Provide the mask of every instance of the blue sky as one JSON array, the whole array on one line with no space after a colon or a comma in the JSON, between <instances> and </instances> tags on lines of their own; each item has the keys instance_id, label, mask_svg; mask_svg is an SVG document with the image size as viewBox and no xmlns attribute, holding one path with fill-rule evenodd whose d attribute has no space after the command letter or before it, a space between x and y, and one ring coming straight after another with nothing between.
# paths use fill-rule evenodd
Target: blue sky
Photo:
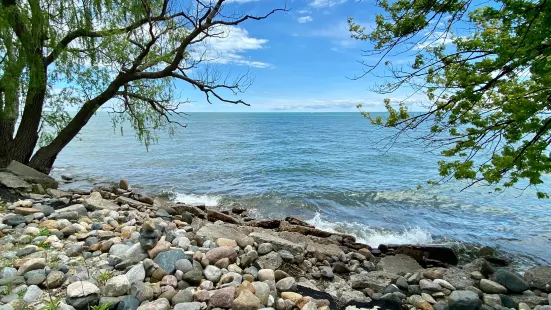
<instances>
[{"instance_id":1,"label":"blue sky","mask_svg":"<svg viewBox=\"0 0 551 310\"><path fill-rule=\"evenodd\" d=\"M262 21L249 21L230 29L226 37L210 44L218 53L215 61L219 71L236 75L247 72L254 78L254 82L241 97L252 106L239 106L220 103L208 104L201 93L193 91L184 85L178 84L182 98L188 98L193 102L182 107L183 111L194 112L202 111L257 112L280 111L357 112L356 104L361 103L370 111L385 111L381 100L385 97L371 91L374 85L383 81L373 76L367 76L359 80L350 79L362 73L363 67L358 61L376 61L361 57L361 50L368 47L368 43L355 40L350 38L346 21L348 17L353 17L369 29L373 27L376 14L381 11L372 1L336 0L293 0L286 2L278 0L230 0L223 12L236 12L261 15L275 8L287 6L290 12L280 12ZM404 99L408 93L403 91L389 97ZM414 104L413 110L419 110Z\"/></svg>"}]
</instances>

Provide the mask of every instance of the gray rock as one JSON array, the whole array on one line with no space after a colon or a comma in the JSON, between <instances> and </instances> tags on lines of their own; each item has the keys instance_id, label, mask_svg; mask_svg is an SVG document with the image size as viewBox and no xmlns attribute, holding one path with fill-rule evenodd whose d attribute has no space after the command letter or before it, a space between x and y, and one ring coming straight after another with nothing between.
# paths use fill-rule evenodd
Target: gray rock
<instances>
[{"instance_id":1,"label":"gray rock","mask_svg":"<svg viewBox=\"0 0 551 310\"><path fill-rule=\"evenodd\" d=\"M421 279L419 283L421 289L424 290L434 292L438 292L442 290L442 287L437 283L430 280L425 279Z\"/></svg>"},{"instance_id":2,"label":"gray rock","mask_svg":"<svg viewBox=\"0 0 551 310\"><path fill-rule=\"evenodd\" d=\"M283 260L279 253L275 252L271 252L261 257L259 257L256 261L256 262L260 267L262 269L270 269L275 270L279 268L283 263Z\"/></svg>"},{"instance_id":3,"label":"gray rock","mask_svg":"<svg viewBox=\"0 0 551 310\"><path fill-rule=\"evenodd\" d=\"M258 247L258 251L257 251L259 255L264 255L270 253L273 249L273 247L271 243L261 243Z\"/></svg>"},{"instance_id":4,"label":"gray rock","mask_svg":"<svg viewBox=\"0 0 551 310\"><path fill-rule=\"evenodd\" d=\"M129 245L120 243L118 244L113 244L109 250L109 255L112 255L121 257L130 247Z\"/></svg>"},{"instance_id":5,"label":"gray rock","mask_svg":"<svg viewBox=\"0 0 551 310\"><path fill-rule=\"evenodd\" d=\"M159 253L155 258L155 263L169 274L173 274L177 268L175 266L176 262L182 259L188 259L188 257L182 250L176 249L175 250L171 250Z\"/></svg>"},{"instance_id":6,"label":"gray rock","mask_svg":"<svg viewBox=\"0 0 551 310\"><path fill-rule=\"evenodd\" d=\"M408 290L408 281L403 277L399 277L396 281L396 283L397 287L403 290Z\"/></svg>"},{"instance_id":7,"label":"gray rock","mask_svg":"<svg viewBox=\"0 0 551 310\"><path fill-rule=\"evenodd\" d=\"M28 304L29 304L33 303L39 299L42 294L42 291L38 286L34 285L30 285L25 293L23 297L23 301L24 301Z\"/></svg>"},{"instance_id":8,"label":"gray rock","mask_svg":"<svg viewBox=\"0 0 551 310\"><path fill-rule=\"evenodd\" d=\"M293 242L282 238L272 233L264 232L254 232L248 235L253 238L258 244L265 243L271 243L275 251L285 250L288 251L293 255L303 254L306 249L306 243Z\"/></svg>"},{"instance_id":9,"label":"gray rock","mask_svg":"<svg viewBox=\"0 0 551 310\"><path fill-rule=\"evenodd\" d=\"M189 283L194 284L198 284L200 283L202 279L203 271L202 267L200 263L196 261L193 261L193 266L192 270L188 271L189 272L184 273L183 280Z\"/></svg>"},{"instance_id":10,"label":"gray rock","mask_svg":"<svg viewBox=\"0 0 551 310\"><path fill-rule=\"evenodd\" d=\"M43 283L46 278L46 273L44 269L40 269L36 270L33 270L26 273L24 275L27 285L39 285Z\"/></svg>"},{"instance_id":11,"label":"gray rock","mask_svg":"<svg viewBox=\"0 0 551 310\"><path fill-rule=\"evenodd\" d=\"M450 310L476 310L480 304L480 300L477 294L471 291L467 291L457 290L459 291L454 291L449 295L448 303Z\"/></svg>"},{"instance_id":12,"label":"gray rock","mask_svg":"<svg viewBox=\"0 0 551 310\"><path fill-rule=\"evenodd\" d=\"M493 294L503 294L507 293L507 289L503 286L500 284L490 280L486 279L481 279L479 285L480 290L484 292L484 293Z\"/></svg>"},{"instance_id":13,"label":"gray rock","mask_svg":"<svg viewBox=\"0 0 551 310\"><path fill-rule=\"evenodd\" d=\"M170 307L170 302L165 298L159 298L159 299L148 302L143 303L139 308L138 306L138 310L168 310Z\"/></svg>"},{"instance_id":14,"label":"gray rock","mask_svg":"<svg viewBox=\"0 0 551 310\"><path fill-rule=\"evenodd\" d=\"M251 250L243 255L240 259L241 261L240 263L242 267L246 267L250 266L253 262L257 260L258 256L258 255L257 251Z\"/></svg>"},{"instance_id":15,"label":"gray rock","mask_svg":"<svg viewBox=\"0 0 551 310\"><path fill-rule=\"evenodd\" d=\"M84 250L84 242L77 242L79 243L71 244L66 246L65 252L67 256L72 257L80 256Z\"/></svg>"},{"instance_id":16,"label":"gray rock","mask_svg":"<svg viewBox=\"0 0 551 310\"><path fill-rule=\"evenodd\" d=\"M323 266L319 268L322 276L329 279L333 279L334 277L333 271L331 267L327 266Z\"/></svg>"},{"instance_id":17,"label":"gray rock","mask_svg":"<svg viewBox=\"0 0 551 310\"><path fill-rule=\"evenodd\" d=\"M255 290L255 296L259 299L261 304L266 306L268 303L268 299L270 295L270 288L268 284L263 282L253 282L251 283Z\"/></svg>"},{"instance_id":18,"label":"gray rock","mask_svg":"<svg viewBox=\"0 0 551 310\"><path fill-rule=\"evenodd\" d=\"M383 271L391 273L403 275L407 273L413 273L423 269L416 260L406 255L400 254L392 256L387 256L383 257L377 265L377 269Z\"/></svg>"},{"instance_id":19,"label":"gray rock","mask_svg":"<svg viewBox=\"0 0 551 310\"><path fill-rule=\"evenodd\" d=\"M12 267L5 267L1 269L3 270L1 271L0 272L0 279L3 278L8 278L16 275L18 270Z\"/></svg>"},{"instance_id":20,"label":"gray rock","mask_svg":"<svg viewBox=\"0 0 551 310\"><path fill-rule=\"evenodd\" d=\"M85 281L77 281L75 282L70 284L67 288L67 297L82 297L95 294L99 294L100 293L100 289L95 285L89 282Z\"/></svg>"},{"instance_id":21,"label":"gray rock","mask_svg":"<svg viewBox=\"0 0 551 310\"><path fill-rule=\"evenodd\" d=\"M399 276L395 274L382 271L376 271L368 273L356 274L351 275L349 283L353 289L359 289L370 288L377 292L381 292L390 284L395 281Z\"/></svg>"},{"instance_id":22,"label":"gray rock","mask_svg":"<svg viewBox=\"0 0 551 310\"><path fill-rule=\"evenodd\" d=\"M483 302L487 305L493 308L497 307L495 306L500 306L502 305L500 296L497 294L484 294L483 298Z\"/></svg>"},{"instance_id":23,"label":"gray rock","mask_svg":"<svg viewBox=\"0 0 551 310\"><path fill-rule=\"evenodd\" d=\"M178 260L175 264L175 267L176 269L181 271L184 273L185 273L193 269L193 266L189 259L180 259L182 260Z\"/></svg>"},{"instance_id":24,"label":"gray rock","mask_svg":"<svg viewBox=\"0 0 551 310\"><path fill-rule=\"evenodd\" d=\"M258 271L257 277L259 281L274 280L275 280L275 274L273 270L269 269L262 269Z\"/></svg>"},{"instance_id":25,"label":"gray rock","mask_svg":"<svg viewBox=\"0 0 551 310\"><path fill-rule=\"evenodd\" d=\"M297 290L297 286L296 281L293 277L289 277L282 279L277 282L276 285L277 290L281 292L291 291L295 291Z\"/></svg>"},{"instance_id":26,"label":"gray rock","mask_svg":"<svg viewBox=\"0 0 551 310\"><path fill-rule=\"evenodd\" d=\"M125 275L120 275L110 278L106 283L104 289L105 295L109 297L116 297L126 295L130 289L131 285L127 276Z\"/></svg>"},{"instance_id":27,"label":"gray rock","mask_svg":"<svg viewBox=\"0 0 551 310\"><path fill-rule=\"evenodd\" d=\"M199 302L187 302L183 303L179 303L174 306L174 310L200 310L201 308L201 303Z\"/></svg>"},{"instance_id":28,"label":"gray rock","mask_svg":"<svg viewBox=\"0 0 551 310\"><path fill-rule=\"evenodd\" d=\"M117 307L117 310L137 310L140 305L140 301L133 296L125 296L119 303Z\"/></svg>"},{"instance_id":29,"label":"gray rock","mask_svg":"<svg viewBox=\"0 0 551 310\"><path fill-rule=\"evenodd\" d=\"M66 298L66 302L73 307L78 310L85 310L89 309L94 306L98 305L100 298L98 294L93 294L82 297L68 297Z\"/></svg>"},{"instance_id":30,"label":"gray rock","mask_svg":"<svg viewBox=\"0 0 551 310\"><path fill-rule=\"evenodd\" d=\"M31 188L31 184L30 184L21 178L13 174L8 172L0 171L0 184L10 189L27 190Z\"/></svg>"},{"instance_id":31,"label":"gray rock","mask_svg":"<svg viewBox=\"0 0 551 310\"><path fill-rule=\"evenodd\" d=\"M551 266L538 266L530 269L525 272L524 277L530 286L530 287L535 288L542 290L546 292L551 292Z\"/></svg>"},{"instance_id":32,"label":"gray rock","mask_svg":"<svg viewBox=\"0 0 551 310\"><path fill-rule=\"evenodd\" d=\"M126 276L130 284L138 282L143 282L146 276L146 272L142 262L140 262L134 266L126 272Z\"/></svg>"},{"instance_id":33,"label":"gray rock","mask_svg":"<svg viewBox=\"0 0 551 310\"><path fill-rule=\"evenodd\" d=\"M175 304L191 302L193 301L195 289L190 287L183 290L180 290L172 299L172 304L175 305Z\"/></svg>"},{"instance_id":34,"label":"gray rock","mask_svg":"<svg viewBox=\"0 0 551 310\"><path fill-rule=\"evenodd\" d=\"M222 274L222 271L217 267L212 265L208 265L203 271L203 274L207 280L217 283L219 281Z\"/></svg>"},{"instance_id":35,"label":"gray rock","mask_svg":"<svg viewBox=\"0 0 551 310\"><path fill-rule=\"evenodd\" d=\"M339 303L343 304L347 304L351 302L368 302L372 300L360 291L352 290L345 290L341 292L339 299Z\"/></svg>"},{"instance_id":36,"label":"gray rock","mask_svg":"<svg viewBox=\"0 0 551 310\"><path fill-rule=\"evenodd\" d=\"M43 269L46 265L46 260L43 258L30 258L30 259L23 263L20 267L17 274L22 275L26 273L26 272L39 269Z\"/></svg>"},{"instance_id":37,"label":"gray rock","mask_svg":"<svg viewBox=\"0 0 551 310\"><path fill-rule=\"evenodd\" d=\"M24 223L26 223L26 219L24 216L20 215L15 215L11 216L6 216L3 221L4 224L14 227Z\"/></svg>"}]
</instances>

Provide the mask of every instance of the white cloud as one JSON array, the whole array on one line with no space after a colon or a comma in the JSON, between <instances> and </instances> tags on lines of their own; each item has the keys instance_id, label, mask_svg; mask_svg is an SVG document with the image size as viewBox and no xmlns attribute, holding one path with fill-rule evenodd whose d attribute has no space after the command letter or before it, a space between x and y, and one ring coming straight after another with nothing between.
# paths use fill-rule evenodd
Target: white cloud
<instances>
[{"instance_id":1,"label":"white cloud","mask_svg":"<svg viewBox=\"0 0 551 310\"><path fill-rule=\"evenodd\" d=\"M348 0L313 0L313 1L309 3L309 6L316 8L322 8L331 7L345 3Z\"/></svg>"},{"instance_id":2,"label":"white cloud","mask_svg":"<svg viewBox=\"0 0 551 310\"><path fill-rule=\"evenodd\" d=\"M442 45L446 45L452 43L454 38L454 36L450 33L438 32L434 32L424 40L423 41L416 44L415 49L423 49L429 47L434 47Z\"/></svg>"},{"instance_id":3,"label":"white cloud","mask_svg":"<svg viewBox=\"0 0 551 310\"><path fill-rule=\"evenodd\" d=\"M296 20L300 23L305 23L313 21L313 18L310 16L302 16L304 17L300 17Z\"/></svg>"},{"instance_id":4,"label":"white cloud","mask_svg":"<svg viewBox=\"0 0 551 310\"><path fill-rule=\"evenodd\" d=\"M246 29L235 26L219 26L209 32L212 37L206 39L194 49L193 54L195 59L201 58L211 63L244 65L259 68L267 68L272 66L270 64L258 61L248 59L243 54L250 50L255 50L265 48L269 40L251 37Z\"/></svg>"}]
</instances>

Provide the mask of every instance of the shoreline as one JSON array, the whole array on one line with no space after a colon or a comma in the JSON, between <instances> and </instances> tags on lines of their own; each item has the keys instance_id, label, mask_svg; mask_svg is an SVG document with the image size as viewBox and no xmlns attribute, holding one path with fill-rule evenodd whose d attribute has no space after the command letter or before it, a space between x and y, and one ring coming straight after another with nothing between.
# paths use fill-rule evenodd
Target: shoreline
<instances>
[{"instance_id":1,"label":"shoreline","mask_svg":"<svg viewBox=\"0 0 551 310\"><path fill-rule=\"evenodd\" d=\"M5 205L0 226L2 255L5 267L0 272L0 285L5 290L0 302L12 308L23 303L38 310L59 296L65 309L85 309L89 306L110 303L112 309L172 309L198 310L212 308L230 308L234 310L251 310L265 308L280 310L325 310L371 308L377 305L383 309L487 309L499 307L549 310L551 294L551 266L534 267L522 275L508 269L505 259L489 256L458 267L458 257L450 248L431 245L381 245L377 249L357 242L353 236L322 231L296 218L257 220L247 217L247 210L239 208L209 208L199 205L179 204L152 198L131 190L126 180L121 180L119 186L69 191L48 189L39 194L27 194L29 198Z\"/></svg>"}]
</instances>

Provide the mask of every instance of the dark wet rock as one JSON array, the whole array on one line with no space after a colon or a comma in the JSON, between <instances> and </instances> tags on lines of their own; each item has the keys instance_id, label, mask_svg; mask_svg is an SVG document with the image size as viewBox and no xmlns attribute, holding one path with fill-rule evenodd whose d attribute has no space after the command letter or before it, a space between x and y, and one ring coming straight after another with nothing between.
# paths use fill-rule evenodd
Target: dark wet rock
<instances>
[{"instance_id":1,"label":"dark wet rock","mask_svg":"<svg viewBox=\"0 0 551 310\"><path fill-rule=\"evenodd\" d=\"M67 297L65 301L69 305L73 307L77 310L85 310L89 309L94 306L98 305L99 303L100 298L98 294L87 295L89 296L79 297Z\"/></svg>"},{"instance_id":2,"label":"dark wet rock","mask_svg":"<svg viewBox=\"0 0 551 310\"><path fill-rule=\"evenodd\" d=\"M490 279L500 284L505 287L509 291L515 293L522 293L522 292L530 289L529 284L519 275L505 269L498 269L492 276Z\"/></svg>"},{"instance_id":3,"label":"dark wet rock","mask_svg":"<svg viewBox=\"0 0 551 310\"><path fill-rule=\"evenodd\" d=\"M173 249L175 250L171 250L159 253L155 258L155 263L169 274L173 274L176 270L175 265L178 260L183 259L190 259L183 251L178 249Z\"/></svg>"},{"instance_id":4,"label":"dark wet rock","mask_svg":"<svg viewBox=\"0 0 551 310\"><path fill-rule=\"evenodd\" d=\"M207 219L210 221L214 221L212 222L219 220L228 223L234 224L238 224L240 222L231 216L220 212L219 212L212 210L207 210Z\"/></svg>"},{"instance_id":5,"label":"dark wet rock","mask_svg":"<svg viewBox=\"0 0 551 310\"><path fill-rule=\"evenodd\" d=\"M480 304L480 300L477 294L471 291L464 291L458 290L460 291L454 291L450 294L449 298L448 303L450 310L476 310Z\"/></svg>"},{"instance_id":6,"label":"dark wet rock","mask_svg":"<svg viewBox=\"0 0 551 310\"><path fill-rule=\"evenodd\" d=\"M409 256L413 258L420 264L425 267L427 266L427 262L440 262L444 264L454 265L458 265L458 258L454 251L450 248L442 246L426 245L388 245L388 248L394 250L396 254L404 254Z\"/></svg>"},{"instance_id":7,"label":"dark wet rock","mask_svg":"<svg viewBox=\"0 0 551 310\"><path fill-rule=\"evenodd\" d=\"M340 262L336 262L333 266L333 271L336 273L344 274L345 273L349 273L350 271L348 267L344 263Z\"/></svg>"}]
</instances>

